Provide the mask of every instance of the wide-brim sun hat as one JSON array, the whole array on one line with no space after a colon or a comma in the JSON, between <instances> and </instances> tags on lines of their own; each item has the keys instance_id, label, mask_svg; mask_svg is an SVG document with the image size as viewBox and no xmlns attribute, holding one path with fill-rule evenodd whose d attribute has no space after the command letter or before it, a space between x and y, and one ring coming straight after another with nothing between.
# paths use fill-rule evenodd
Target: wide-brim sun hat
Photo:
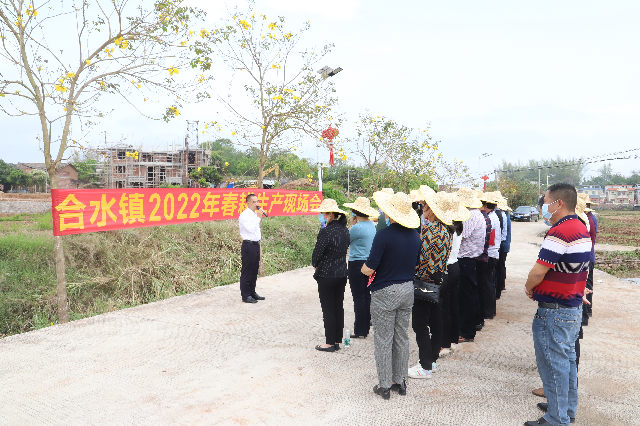
<instances>
[{"instance_id":1,"label":"wide-brim sun hat","mask_svg":"<svg viewBox=\"0 0 640 426\"><path fill-rule=\"evenodd\" d=\"M314 209L310 209L310 211L315 212L321 212L323 213L327 212L331 212L342 213L346 215L347 213L339 208L337 203L334 199L328 198L324 198L319 207Z\"/></svg>"},{"instance_id":2,"label":"wide-brim sun hat","mask_svg":"<svg viewBox=\"0 0 640 426\"><path fill-rule=\"evenodd\" d=\"M469 220L471 213L466 207L462 205L458 196L457 193L451 193L449 194L451 202L452 220L457 221L463 222Z\"/></svg>"},{"instance_id":3,"label":"wide-brim sun hat","mask_svg":"<svg viewBox=\"0 0 640 426\"><path fill-rule=\"evenodd\" d=\"M424 197L423 196L420 192L419 190L410 190L410 196L413 202L417 202L424 201Z\"/></svg>"},{"instance_id":4,"label":"wide-brim sun hat","mask_svg":"<svg viewBox=\"0 0 640 426\"><path fill-rule=\"evenodd\" d=\"M482 208L482 202L477 198L472 189L465 187L461 187L456 193L462 205L468 208Z\"/></svg>"},{"instance_id":5,"label":"wide-brim sun hat","mask_svg":"<svg viewBox=\"0 0 640 426\"><path fill-rule=\"evenodd\" d=\"M493 192L483 192L485 193L481 193L479 197L480 201L482 201L486 203L494 204L498 204L500 200L498 196Z\"/></svg>"},{"instance_id":6,"label":"wide-brim sun hat","mask_svg":"<svg viewBox=\"0 0 640 426\"><path fill-rule=\"evenodd\" d=\"M504 211L511 210L512 210L508 205L508 200L504 197L500 196L499 199L499 201L497 205L497 208Z\"/></svg>"},{"instance_id":7,"label":"wide-brim sun hat","mask_svg":"<svg viewBox=\"0 0 640 426\"><path fill-rule=\"evenodd\" d=\"M425 202L429 208L440 221L446 225L451 225L452 223L451 200L450 195L445 192L438 192L425 198Z\"/></svg>"},{"instance_id":8,"label":"wide-brim sun hat","mask_svg":"<svg viewBox=\"0 0 640 426\"><path fill-rule=\"evenodd\" d=\"M575 213L586 223L584 224L588 223L588 218L585 212L586 207L586 203L583 198L578 197L577 200L576 208L575 209Z\"/></svg>"},{"instance_id":9,"label":"wide-brim sun hat","mask_svg":"<svg viewBox=\"0 0 640 426\"><path fill-rule=\"evenodd\" d=\"M419 191L422 197L422 199L426 201L427 198L430 197L434 196L436 193L430 186L426 185L421 185L419 189Z\"/></svg>"},{"instance_id":10,"label":"wide-brim sun hat","mask_svg":"<svg viewBox=\"0 0 640 426\"><path fill-rule=\"evenodd\" d=\"M391 194L387 192L380 191L373 193L373 198L382 211L390 218L402 226L409 228L415 228L419 227L421 223L420 218L412 207L412 201L410 196L402 192Z\"/></svg>"},{"instance_id":11,"label":"wide-brim sun hat","mask_svg":"<svg viewBox=\"0 0 640 426\"><path fill-rule=\"evenodd\" d=\"M591 203L591 200L588 194L584 193L578 193L578 198L582 198L585 202L585 205ZM595 210L593 210L587 207L585 207L584 211L587 212L591 212Z\"/></svg>"},{"instance_id":12,"label":"wide-brim sun hat","mask_svg":"<svg viewBox=\"0 0 640 426\"><path fill-rule=\"evenodd\" d=\"M377 210L371 207L369 198L364 197L359 197L352 203L347 203L343 204L343 206L362 213L370 217L377 217L379 214Z\"/></svg>"}]
</instances>

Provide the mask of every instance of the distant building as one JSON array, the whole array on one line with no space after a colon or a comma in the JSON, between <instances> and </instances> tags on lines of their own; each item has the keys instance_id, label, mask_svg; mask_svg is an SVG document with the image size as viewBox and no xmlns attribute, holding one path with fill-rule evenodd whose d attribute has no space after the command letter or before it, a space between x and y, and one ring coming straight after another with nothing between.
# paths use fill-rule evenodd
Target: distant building
<instances>
[{"instance_id":1,"label":"distant building","mask_svg":"<svg viewBox=\"0 0 640 426\"><path fill-rule=\"evenodd\" d=\"M605 185L604 192L605 190L605 194L604 198L606 203L623 204L630 204L635 203L635 191L632 185Z\"/></svg>"},{"instance_id":2,"label":"distant building","mask_svg":"<svg viewBox=\"0 0 640 426\"><path fill-rule=\"evenodd\" d=\"M60 167L58 168L56 172L58 179L58 188L63 189L76 189L80 187L82 183L78 179L78 171L72 164L66 163L61 163ZM22 170L23 172L27 174L33 170L40 170L47 173L45 163L18 163L16 166ZM50 186L50 181L47 185Z\"/></svg>"},{"instance_id":3,"label":"distant building","mask_svg":"<svg viewBox=\"0 0 640 426\"><path fill-rule=\"evenodd\" d=\"M604 196L604 192L603 188L598 186L593 186L595 187L585 187L578 189L579 194L580 193L585 193L590 196L589 197L591 201L591 203L595 203L597 204L601 203Z\"/></svg>"},{"instance_id":4,"label":"distant building","mask_svg":"<svg viewBox=\"0 0 640 426\"><path fill-rule=\"evenodd\" d=\"M194 169L208 165L210 154L203 149L182 149L175 151L139 151L137 159L132 156L137 149L123 146L106 149L107 159L99 169L103 172L104 186L108 188L158 188L162 183L177 184L193 184L187 175Z\"/></svg>"}]
</instances>

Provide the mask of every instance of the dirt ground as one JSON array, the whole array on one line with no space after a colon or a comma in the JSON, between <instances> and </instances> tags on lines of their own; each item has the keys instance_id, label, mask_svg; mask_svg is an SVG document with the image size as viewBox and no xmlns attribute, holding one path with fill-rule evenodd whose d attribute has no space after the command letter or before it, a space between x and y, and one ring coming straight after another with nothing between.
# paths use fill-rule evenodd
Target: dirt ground
<instances>
[{"instance_id":1,"label":"dirt ground","mask_svg":"<svg viewBox=\"0 0 640 426\"><path fill-rule=\"evenodd\" d=\"M535 404L544 401L530 392L541 385L536 367L530 325L537 306L526 297L522 286L537 257L543 223L514 223L512 247L507 259L507 288L498 304L498 313L477 336L475 342L458 345L454 354L440 360L432 379L409 380L407 396L394 393L388 402L371 392L377 380L372 336L354 340L352 347L332 354L315 351L313 346L323 342L323 323L312 268L308 267L259 279L256 291L267 299L254 305L241 304L238 285L230 285L0 339L0 425L259 425L464 425L519 426L542 415ZM579 406L576 425L592 426L640 425L640 287L596 270L595 275L594 314L584 332L579 374ZM348 288L344 303L346 328L353 324L353 306ZM418 360L414 333L410 330L410 365Z\"/></svg>"},{"instance_id":2,"label":"dirt ground","mask_svg":"<svg viewBox=\"0 0 640 426\"><path fill-rule=\"evenodd\" d=\"M601 244L605 244L640 247L640 211L621 211L601 210L596 212L599 220L597 242Z\"/></svg>"}]
</instances>

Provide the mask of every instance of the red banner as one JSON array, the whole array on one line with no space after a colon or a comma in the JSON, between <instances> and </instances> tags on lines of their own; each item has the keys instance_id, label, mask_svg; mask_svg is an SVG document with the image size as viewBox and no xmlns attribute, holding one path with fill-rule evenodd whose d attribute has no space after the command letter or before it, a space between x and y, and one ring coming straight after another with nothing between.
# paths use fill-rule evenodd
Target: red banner
<instances>
[{"instance_id":1,"label":"red banner","mask_svg":"<svg viewBox=\"0 0 640 426\"><path fill-rule=\"evenodd\" d=\"M245 199L248 194L254 193L259 199L261 208L270 216L312 215L309 209L317 208L322 200L322 192L313 191L279 190L278 189L260 190L251 188L203 189L102 189L92 190L86 189L72 190L52 189L53 232L55 236L111 230L229 219L236 219L247 207Z\"/></svg>"}]
</instances>

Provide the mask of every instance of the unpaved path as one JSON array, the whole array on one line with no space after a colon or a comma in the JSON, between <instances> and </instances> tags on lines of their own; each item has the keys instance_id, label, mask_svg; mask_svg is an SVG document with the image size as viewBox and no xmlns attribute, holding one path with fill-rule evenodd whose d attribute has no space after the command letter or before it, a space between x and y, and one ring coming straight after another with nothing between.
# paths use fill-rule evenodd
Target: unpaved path
<instances>
[{"instance_id":1,"label":"unpaved path","mask_svg":"<svg viewBox=\"0 0 640 426\"><path fill-rule=\"evenodd\" d=\"M410 380L408 395L384 401L370 391L377 381L372 338L356 341L350 350L323 354L312 348L323 341L321 313L311 267L260 279L257 291L268 299L255 305L241 304L237 284L99 316L0 340L0 425L8 425L312 425L520 425L541 415L535 404L543 400L530 394L532 389L540 386L533 351L530 323L537 306L524 295L523 282L537 255L542 223L514 223L512 250L508 258L507 290L498 304L498 316L479 333L475 343L460 345L454 355L439 361L439 369L430 380ZM640 350L637 337L640 333L640 287L596 271L594 315L583 339L580 369L580 405L577 425L640 425ZM345 302L348 325L353 323L353 306L348 293ZM416 345L412 339L410 363L417 362Z\"/></svg>"}]
</instances>

